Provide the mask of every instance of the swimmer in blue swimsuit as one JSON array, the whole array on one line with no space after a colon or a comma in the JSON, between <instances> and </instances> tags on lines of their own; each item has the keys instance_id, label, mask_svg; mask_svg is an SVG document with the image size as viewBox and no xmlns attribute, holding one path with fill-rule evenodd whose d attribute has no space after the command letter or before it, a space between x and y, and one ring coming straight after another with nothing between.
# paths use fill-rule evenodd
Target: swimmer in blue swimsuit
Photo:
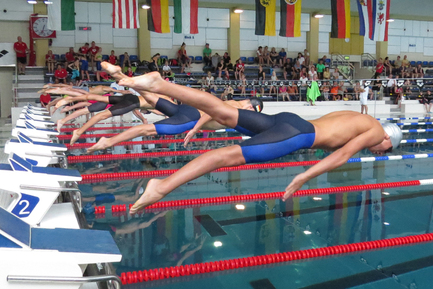
<instances>
[{"instance_id":1,"label":"swimmer in blue swimsuit","mask_svg":"<svg viewBox=\"0 0 433 289\"><path fill-rule=\"evenodd\" d=\"M247 163L268 161L288 154L302 148L320 148L334 151L333 153L303 173L297 175L286 188L283 200L285 200L298 190L309 180L344 164L356 153L365 148L376 154L383 154L398 146L402 138L402 131L394 124L389 124L382 126L377 120L370 116L351 111L341 111L328 114L318 119L307 121L294 114L285 112L274 115L267 115L249 111L244 111L231 107L208 93L164 81L158 73L150 73L145 75L122 80L118 83L133 88L146 98L146 92L163 94L181 101L203 111L220 123L229 127L236 128L252 135L252 138L240 144L214 150L206 153L193 160L171 176L165 179L153 179L149 181L145 192L130 210L130 214L135 214L138 210L156 202L181 185L189 181L221 167L242 165Z\"/></svg>"}]
</instances>

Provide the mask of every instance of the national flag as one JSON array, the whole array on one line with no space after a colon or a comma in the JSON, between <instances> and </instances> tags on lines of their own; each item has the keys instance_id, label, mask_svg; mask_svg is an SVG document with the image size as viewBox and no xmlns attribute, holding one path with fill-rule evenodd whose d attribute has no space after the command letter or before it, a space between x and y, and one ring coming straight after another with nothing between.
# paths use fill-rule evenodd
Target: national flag
<instances>
[{"instance_id":1,"label":"national flag","mask_svg":"<svg viewBox=\"0 0 433 289\"><path fill-rule=\"evenodd\" d=\"M170 33L169 20L168 0L147 0L147 4L151 7L148 11L148 30L159 33Z\"/></svg>"},{"instance_id":2,"label":"national flag","mask_svg":"<svg viewBox=\"0 0 433 289\"><path fill-rule=\"evenodd\" d=\"M341 38L345 39L350 38L351 31L351 25L350 4L350 0L331 0L332 23L331 30L331 38Z\"/></svg>"},{"instance_id":3,"label":"national flag","mask_svg":"<svg viewBox=\"0 0 433 289\"><path fill-rule=\"evenodd\" d=\"M76 29L75 24L75 4L74 0L51 0L52 4L47 5L48 16L47 27L48 29L53 30L59 31L74 30Z\"/></svg>"},{"instance_id":4,"label":"national flag","mask_svg":"<svg viewBox=\"0 0 433 289\"><path fill-rule=\"evenodd\" d=\"M174 0L174 15L175 19L174 30L175 33L192 34L198 34L198 0Z\"/></svg>"},{"instance_id":5,"label":"national flag","mask_svg":"<svg viewBox=\"0 0 433 289\"><path fill-rule=\"evenodd\" d=\"M360 35L365 36L374 41L388 41L388 25L390 6L390 0L357 0L358 9L360 22Z\"/></svg>"},{"instance_id":6,"label":"national flag","mask_svg":"<svg viewBox=\"0 0 433 289\"><path fill-rule=\"evenodd\" d=\"M128 29L135 29L139 28L138 4L138 0L113 0L113 28Z\"/></svg>"},{"instance_id":7,"label":"national flag","mask_svg":"<svg viewBox=\"0 0 433 289\"><path fill-rule=\"evenodd\" d=\"M302 0L280 0L280 31L279 35L283 37L301 37L301 10Z\"/></svg>"},{"instance_id":8,"label":"national flag","mask_svg":"<svg viewBox=\"0 0 433 289\"><path fill-rule=\"evenodd\" d=\"M256 4L256 12L255 31L255 35L260 35L275 36L276 34L275 22L276 0L255 0Z\"/></svg>"}]
</instances>

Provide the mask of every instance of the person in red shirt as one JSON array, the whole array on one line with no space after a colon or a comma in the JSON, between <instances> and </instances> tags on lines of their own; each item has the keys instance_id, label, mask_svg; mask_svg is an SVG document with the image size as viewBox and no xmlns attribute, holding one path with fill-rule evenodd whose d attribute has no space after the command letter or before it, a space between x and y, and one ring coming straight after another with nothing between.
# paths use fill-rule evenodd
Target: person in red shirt
<instances>
[{"instance_id":1,"label":"person in red shirt","mask_svg":"<svg viewBox=\"0 0 433 289\"><path fill-rule=\"evenodd\" d=\"M66 53L65 56L67 64L73 63L75 60L76 52L75 54L74 49L75 48L71 47L69 48L69 52Z\"/></svg>"},{"instance_id":2,"label":"person in red shirt","mask_svg":"<svg viewBox=\"0 0 433 289\"><path fill-rule=\"evenodd\" d=\"M47 93L44 93L40 95L40 102L42 107L46 107L51 100L51 95Z\"/></svg>"},{"instance_id":3,"label":"person in red shirt","mask_svg":"<svg viewBox=\"0 0 433 289\"><path fill-rule=\"evenodd\" d=\"M117 56L115 55L115 51L113 50L111 50L111 53L109 57L109 63L113 65L116 65L117 63Z\"/></svg>"},{"instance_id":4,"label":"person in red shirt","mask_svg":"<svg viewBox=\"0 0 433 289\"><path fill-rule=\"evenodd\" d=\"M245 66L241 59L240 58L237 62L236 66L235 75L235 79L237 80L239 75L239 79L243 78L241 76L244 74Z\"/></svg>"},{"instance_id":5,"label":"person in red shirt","mask_svg":"<svg viewBox=\"0 0 433 289\"><path fill-rule=\"evenodd\" d=\"M129 77L133 77L134 74L130 65L127 70L126 75Z\"/></svg>"},{"instance_id":6,"label":"person in red shirt","mask_svg":"<svg viewBox=\"0 0 433 289\"><path fill-rule=\"evenodd\" d=\"M48 73L54 73L54 67L56 62L54 54L53 55L52 50L49 50L45 57L46 61L46 64L48 69Z\"/></svg>"},{"instance_id":7,"label":"person in red shirt","mask_svg":"<svg viewBox=\"0 0 433 289\"><path fill-rule=\"evenodd\" d=\"M98 52L100 48L101 47L96 46L95 41L92 41L91 43L91 47L89 48L89 52L88 52L90 57L91 63L91 67L93 71L95 71L94 66L95 68L95 57Z\"/></svg>"},{"instance_id":8,"label":"person in red shirt","mask_svg":"<svg viewBox=\"0 0 433 289\"><path fill-rule=\"evenodd\" d=\"M384 69L383 59L381 58L379 58L378 64L376 66L375 75L374 73L373 79L375 79L383 73Z\"/></svg>"},{"instance_id":9,"label":"person in red shirt","mask_svg":"<svg viewBox=\"0 0 433 289\"><path fill-rule=\"evenodd\" d=\"M81 55L82 56L86 57L88 60L89 44L90 43L85 43L85 45L79 48L79 52Z\"/></svg>"},{"instance_id":10,"label":"person in red shirt","mask_svg":"<svg viewBox=\"0 0 433 289\"><path fill-rule=\"evenodd\" d=\"M18 41L14 43L14 50L16 54L17 58L18 71L19 75L24 75L25 73L25 69L27 62L27 54L29 50L28 49L27 44L22 41L22 37L18 35L17 39Z\"/></svg>"},{"instance_id":11,"label":"person in red shirt","mask_svg":"<svg viewBox=\"0 0 433 289\"><path fill-rule=\"evenodd\" d=\"M66 83L66 79L68 75L68 74L67 70L63 68L61 64L59 64L58 63L57 68L54 74L55 79L55 83L58 84L61 80L65 85Z\"/></svg>"}]
</instances>

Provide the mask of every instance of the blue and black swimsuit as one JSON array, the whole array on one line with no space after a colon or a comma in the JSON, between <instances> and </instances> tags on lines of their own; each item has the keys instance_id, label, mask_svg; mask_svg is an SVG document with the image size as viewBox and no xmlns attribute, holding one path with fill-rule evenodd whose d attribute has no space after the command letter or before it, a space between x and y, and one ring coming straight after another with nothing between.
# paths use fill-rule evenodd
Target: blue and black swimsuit
<instances>
[{"instance_id":1,"label":"blue and black swimsuit","mask_svg":"<svg viewBox=\"0 0 433 289\"><path fill-rule=\"evenodd\" d=\"M294 151L305 148L311 148L315 139L315 128L311 123L292 113L285 112L274 115L269 115L247 110L239 109L238 123L235 129L240 132L253 137L245 141L240 144L246 163L264 162L284 156Z\"/></svg>"}]
</instances>

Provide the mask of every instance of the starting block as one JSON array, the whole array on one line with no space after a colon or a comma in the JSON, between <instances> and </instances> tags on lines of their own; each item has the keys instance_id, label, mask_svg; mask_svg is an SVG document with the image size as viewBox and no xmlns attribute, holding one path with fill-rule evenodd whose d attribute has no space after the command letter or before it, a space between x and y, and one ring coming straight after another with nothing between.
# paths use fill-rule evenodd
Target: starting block
<instances>
[{"instance_id":1,"label":"starting block","mask_svg":"<svg viewBox=\"0 0 433 289\"><path fill-rule=\"evenodd\" d=\"M35 140L48 142L51 138L59 135L59 132L55 130L49 129L39 129L27 121L26 121L24 127L20 126L16 126L12 131L12 136L17 137L18 137L18 133L21 132Z\"/></svg>"}]
</instances>

